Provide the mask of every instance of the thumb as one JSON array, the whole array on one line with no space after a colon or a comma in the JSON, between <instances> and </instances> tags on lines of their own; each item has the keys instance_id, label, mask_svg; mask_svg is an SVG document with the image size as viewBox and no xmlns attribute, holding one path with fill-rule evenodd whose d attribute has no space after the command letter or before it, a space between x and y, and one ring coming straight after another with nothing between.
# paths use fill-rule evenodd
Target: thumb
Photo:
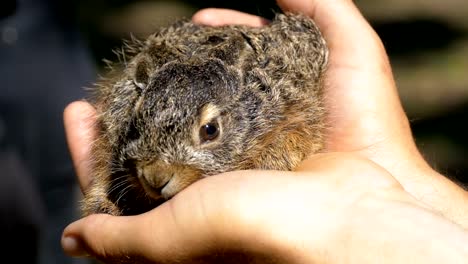
<instances>
[{"instance_id":1,"label":"thumb","mask_svg":"<svg viewBox=\"0 0 468 264\"><path fill-rule=\"evenodd\" d=\"M108 263L169 263L178 262L203 255L214 244L212 240L215 236L211 235L211 230L203 214L199 213L201 208L191 203L190 207L174 199L144 214L133 216L114 216L102 214L92 215L72 223L64 230L61 242L64 250L69 256L80 257L90 256Z\"/></svg>"},{"instance_id":2,"label":"thumb","mask_svg":"<svg viewBox=\"0 0 468 264\"><path fill-rule=\"evenodd\" d=\"M91 256L106 262L111 262L125 259L135 261L135 257L143 255L147 248L146 242L148 238L148 233L142 232L147 224L145 218L140 216L124 217L119 217L102 214L97 215L92 215L77 221L71 224L64 230L61 242L64 250L69 256L80 257Z\"/></svg>"}]
</instances>

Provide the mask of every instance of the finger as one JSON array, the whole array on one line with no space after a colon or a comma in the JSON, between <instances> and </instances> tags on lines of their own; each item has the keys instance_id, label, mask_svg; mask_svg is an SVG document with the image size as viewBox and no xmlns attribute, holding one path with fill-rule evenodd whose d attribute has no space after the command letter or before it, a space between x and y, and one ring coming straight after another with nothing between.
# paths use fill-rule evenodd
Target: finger
<instances>
[{"instance_id":1,"label":"finger","mask_svg":"<svg viewBox=\"0 0 468 264\"><path fill-rule=\"evenodd\" d=\"M95 110L88 102L78 101L70 104L64 109L64 123L67 141L73 162L82 190L86 189L91 180L90 175L91 175L90 168L90 159L91 143L93 142L95 135L94 124L95 126Z\"/></svg>"},{"instance_id":2,"label":"finger","mask_svg":"<svg viewBox=\"0 0 468 264\"><path fill-rule=\"evenodd\" d=\"M385 52L382 44L374 31L351 0L335 0L331 1L315 0L310 1L294 0L277 0L278 4L283 11L304 13L312 18L323 33L331 50L334 51L330 54L333 64L336 58L340 61L345 61L348 66L356 66L360 68L364 66L374 70L376 66L383 67L387 70L388 64L376 65L376 57L381 58L385 56Z\"/></svg>"},{"instance_id":3,"label":"finger","mask_svg":"<svg viewBox=\"0 0 468 264\"><path fill-rule=\"evenodd\" d=\"M270 237L270 230L261 231L257 232L264 224L268 215L258 214L258 210L252 210L257 205L263 208L265 204L271 205L271 198L275 196L278 186L284 186L288 179L281 172L273 173L244 172L236 173L232 172L218 177L208 177L193 184L165 203L147 213L135 216L113 216L101 214L89 216L71 224L64 230L61 243L64 250L70 256L92 256L108 263L183 263L188 260L201 259L214 255L221 258L230 257L230 253L240 252L244 249L254 248L260 252L269 252L271 244L266 243L262 236ZM272 178L278 182L267 186L270 190L264 191L265 181ZM256 186L262 186L262 191L255 194ZM274 212L278 212L274 207L266 206ZM240 195L248 192L252 195ZM257 202L252 207L252 201ZM241 261L229 263L244 263Z\"/></svg>"},{"instance_id":4,"label":"finger","mask_svg":"<svg viewBox=\"0 0 468 264\"><path fill-rule=\"evenodd\" d=\"M253 15L233 10L212 8L206 8L208 9L203 9L197 12L193 15L192 20L194 23L207 25L212 26L235 25L245 25L254 27L258 27L263 26L270 22L266 19L262 18L258 16Z\"/></svg>"},{"instance_id":5,"label":"finger","mask_svg":"<svg viewBox=\"0 0 468 264\"><path fill-rule=\"evenodd\" d=\"M196 197L190 196L182 202L174 202L175 198L153 210L137 216L114 216L101 214L89 216L71 224L64 230L61 243L64 250L70 256L91 256L109 263L171 263L184 260L198 256L211 249L210 245L214 245L213 240L216 236L211 235L212 226L207 223L203 214L203 208L198 205Z\"/></svg>"},{"instance_id":6,"label":"finger","mask_svg":"<svg viewBox=\"0 0 468 264\"><path fill-rule=\"evenodd\" d=\"M345 0L322 1L278 0L278 5L285 11L301 12L310 16L322 31L330 49L329 66L325 82L328 87L325 92L325 100L329 111L328 122L332 124L327 136L327 149L331 151L345 151L366 150L366 155L393 172L391 160L383 155L374 155L374 153L380 153L380 149L385 148L390 156L402 155L413 160L417 157L422 161L413 140L408 121L401 105L389 62L383 44L375 32L353 3L353 1Z\"/></svg>"},{"instance_id":7,"label":"finger","mask_svg":"<svg viewBox=\"0 0 468 264\"><path fill-rule=\"evenodd\" d=\"M63 248L66 253L72 256L93 256L101 259L107 256L115 258L122 257L126 254L135 254L144 251L144 241L146 234L142 233L140 229L136 227L135 223L142 227L141 219L137 217L118 217L102 214L97 215L92 215L75 222L71 224L64 230L61 243Z\"/></svg>"}]
</instances>

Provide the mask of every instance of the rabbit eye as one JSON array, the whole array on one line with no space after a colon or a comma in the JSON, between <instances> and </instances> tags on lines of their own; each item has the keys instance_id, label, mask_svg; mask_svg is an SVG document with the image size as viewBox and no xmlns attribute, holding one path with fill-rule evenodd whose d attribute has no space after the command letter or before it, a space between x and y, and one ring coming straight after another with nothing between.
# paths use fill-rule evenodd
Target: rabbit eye
<instances>
[{"instance_id":1,"label":"rabbit eye","mask_svg":"<svg viewBox=\"0 0 468 264\"><path fill-rule=\"evenodd\" d=\"M211 141L215 139L219 136L219 126L217 122L211 122L201 126L199 134L200 136L201 141L204 143L204 142Z\"/></svg>"}]
</instances>

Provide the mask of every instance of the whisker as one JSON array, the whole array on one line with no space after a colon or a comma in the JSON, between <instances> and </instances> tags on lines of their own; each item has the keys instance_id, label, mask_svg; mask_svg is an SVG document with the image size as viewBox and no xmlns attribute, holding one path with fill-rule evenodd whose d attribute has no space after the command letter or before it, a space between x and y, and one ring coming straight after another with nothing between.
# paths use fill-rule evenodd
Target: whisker
<instances>
[{"instance_id":1,"label":"whisker","mask_svg":"<svg viewBox=\"0 0 468 264\"><path fill-rule=\"evenodd\" d=\"M119 202L122 198L126 196L128 192L132 189L132 185L129 185L127 186L119 192L119 195L116 201L116 204L119 204Z\"/></svg>"},{"instance_id":2,"label":"whisker","mask_svg":"<svg viewBox=\"0 0 468 264\"><path fill-rule=\"evenodd\" d=\"M124 177L120 177L111 181L111 186L113 186L109 189L109 193L112 193L116 191L123 186L127 185L131 185L129 181ZM119 180L119 182L115 182L118 180ZM122 181L121 178L124 178Z\"/></svg>"}]
</instances>

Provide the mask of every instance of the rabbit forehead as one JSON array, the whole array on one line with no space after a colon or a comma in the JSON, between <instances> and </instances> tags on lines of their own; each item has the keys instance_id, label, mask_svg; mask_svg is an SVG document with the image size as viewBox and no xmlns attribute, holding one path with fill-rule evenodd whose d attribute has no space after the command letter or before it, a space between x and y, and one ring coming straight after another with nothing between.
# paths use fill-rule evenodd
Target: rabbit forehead
<instances>
[{"instance_id":1,"label":"rabbit forehead","mask_svg":"<svg viewBox=\"0 0 468 264\"><path fill-rule=\"evenodd\" d=\"M234 72L229 71L222 61L215 59L204 60L193 58L189 60L180 62L174 61L163 66L152 75L147 92L148 94L152 93L157 100L161 103L167 101L178 102L182 105L198 103L203 104L214 99L221 98L231 95L235 92L238 78Z\"/></svg>"}]
</instances>

